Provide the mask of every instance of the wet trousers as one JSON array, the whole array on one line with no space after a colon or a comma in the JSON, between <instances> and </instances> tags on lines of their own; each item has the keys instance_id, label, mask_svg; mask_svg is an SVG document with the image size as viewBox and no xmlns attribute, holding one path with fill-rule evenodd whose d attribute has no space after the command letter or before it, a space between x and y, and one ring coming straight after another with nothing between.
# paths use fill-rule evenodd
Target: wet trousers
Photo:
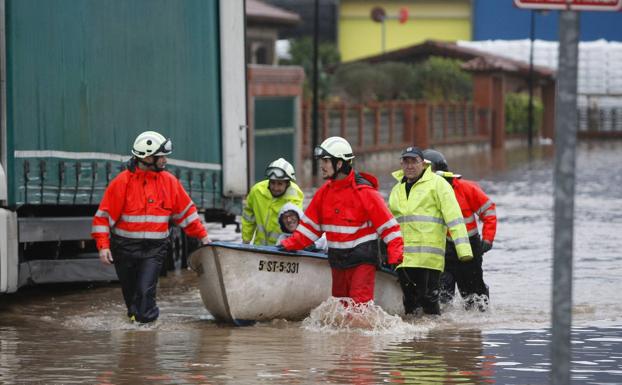
<instances>
[{"instance_id":1,"label":"wet trousers","mask_svg":"<svg viewBox=\"0 0 622 385\"><path fill-rule=\"evenodd\" d=\"M375 275L376 266L371 264L361 264L354 267L344 269L332 268L332 296L337 297L349 297L356 303L364 303L368 302L374 298Z\"/></svg>"},{"instance_id":2,"label":"wet trousers","mask_svg":"<svg viewBox=\"0 0 622 385\"><path fill-rule=\"evenodd\" d=\"M114 260L115 269L122 287L123 296L127 309L128 318L134 316L137 322L146 323L154 321L159 317L159 309L156 304L156 292L159 275L164 261L169 249L167 240L137 240L113 237L111 244L111 250Z\"/></svg>"},{"instance_id":3,"label":"wet trousers","mask_svg":"<svg viewBox=\"0 0 622 385\"><path fill-rule=\"evenodd\" d=\"M404 267L397 270L399 280L403 293L403 301L406 314L412 314L420 310L427 314L440 314L439 296L440 290L440 277L441 271L423 268Z\"/></svg>"},{"instance_id":4,"label":"wet trousers","mask_svg":"<svg viewBox=\"0 0 622 385\"><path fill-rule=\"evenodd\" d=\"M489 290L483 279L483 271L482 267L483 257L481 246L481 241L478 234L469 238L474 257L470 262L460 262L457 257L456 251L453 242L447 242L445 264L445 270L441 276L441 302L446 303L451 302L455 294L455 287L457 286L461 296L464 300L466 309L471 309L477 304L479 309L483 311L486 309L489 299ZM477 301L476 296L484 297Z\"/></svg>"}]
</instances>

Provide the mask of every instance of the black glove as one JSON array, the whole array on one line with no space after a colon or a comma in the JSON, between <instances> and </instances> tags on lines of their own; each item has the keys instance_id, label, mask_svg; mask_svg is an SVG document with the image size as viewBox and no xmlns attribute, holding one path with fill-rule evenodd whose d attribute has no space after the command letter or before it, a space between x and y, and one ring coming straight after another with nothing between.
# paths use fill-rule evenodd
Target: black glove
<instances>
[{"instance_id":1,"label":"black glove","mask_svg":"<svg viewBox=\"0 0 622 385\"><path fill-rule=\"evenodd\" d=\"M276 249L279 251L287 252L288 251L282 244L278 244L277 246L276 244Z\"/></svg>"},{"instance_id":2,"label":"black glove","mask_svg":"<svg viewBox=\"0 0 622 385\"><path fill-rule=\"evenodd\" d=\"M486 240L482 240L481 245L482 253L485 253L489 251L492 247L492 243Z\"/></svg>"}]
</instances>

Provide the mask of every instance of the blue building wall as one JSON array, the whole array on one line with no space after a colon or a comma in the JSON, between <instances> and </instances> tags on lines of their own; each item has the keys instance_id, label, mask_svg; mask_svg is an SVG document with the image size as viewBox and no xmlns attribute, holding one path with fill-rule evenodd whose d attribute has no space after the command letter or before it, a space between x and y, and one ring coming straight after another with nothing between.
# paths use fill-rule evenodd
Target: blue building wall
<instances>
[{"instance_id":1,"label":"blue building wall","mask_svg":"<svg viewBox=\"0 0 622 385\"><path fill-rule=\"evenodd\" d=\"M529 38L530 28L530 10L517 8L512 0L473 0L473 40L490 40L494 39L511 40ZM603 39L611 41L622 41L622 12L604 12L582 11L580 15L580 41L587 41ZM544 13L536 11L535 20L535 38L545 40L558 40L558 11L549 11Z\"/></svg>"}]
</instances>

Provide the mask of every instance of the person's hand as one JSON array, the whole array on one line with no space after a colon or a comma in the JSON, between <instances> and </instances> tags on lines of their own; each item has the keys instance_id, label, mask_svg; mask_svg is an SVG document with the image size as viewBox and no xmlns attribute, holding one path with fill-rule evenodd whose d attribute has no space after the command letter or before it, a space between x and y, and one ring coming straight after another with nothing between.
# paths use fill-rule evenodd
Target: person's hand
<instances>
[{"instance_id":1,"label":"person's hand","mask_svg":"<svg viewBox=\"0 0 622 385\"><path fill-rule=\"evenodd\" d=\"M281 244L277 244L276 247L277 250L280 251L287 252L288 250Z\"/></svg>"},{"instance_id":2,"label":"person's hand","mask_svg":"<svg viewBox=\"0 0 622 385\"><path fill-rule=\"evenodd\" d=\"M492 242L486 240L482 240L481 245L482 253L485 253L492 249Z\"/></svg>"},{"instance_id":3,"label":"person's hand","mask_svg":"<svg viewBox=\"0 0 622 385\"><path fill-rule=\"evenodd\" d=\"M202 245L206 245L210 243L211 243L211 242L208 236L207 235L200 240Z\"/></svg>"},{"instance_id":4,"label":"person's hand","mask_svg":"<svg viewBox=\"0 0 622 385\"><path fill-rule=\"evenodd\" d=\"M106 249L100 249L99 252L99 258L102 263L106 265L111 265L114 261L111 252L109 248L104 248Z\"/></svg>"},{"instance_id":5,"label":"person's hand","mask_svg":"<svg viewBox=\"0 0 622 385\"><path fill-rule=\"evenodd\" d=\"M460 262L469 262L473 260L473 256L471 255L467 255L459 257Z\"/></svg>"}]
</instances>

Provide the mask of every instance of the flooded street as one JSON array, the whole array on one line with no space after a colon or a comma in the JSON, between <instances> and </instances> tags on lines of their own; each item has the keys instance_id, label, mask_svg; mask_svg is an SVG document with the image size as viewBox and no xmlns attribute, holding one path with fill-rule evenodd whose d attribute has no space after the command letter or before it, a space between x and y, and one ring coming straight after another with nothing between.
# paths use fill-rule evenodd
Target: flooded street
<instances>
[{"instance_id":1,"label":"flooded street","mask_svg":"<svg viewBox=\"0 0 622 385\"><path fill-rule=\"evenodd\" d=\"M119 284L65 285L26 288L15 294L0 296L0 384L317 384L377 384L381 383L424 384L458 383L471 384L548 384L550 361L550 320L553 214L553 156L541 148L535 150L530 161L526 150L514 150L501 157L488 154L462 159L449 159L450 166L467 178L477 180L496 204L499 221L494 248L484 256L484 278L490 287L491 309L485 313L463 311L460 300L444 308L440 318L407 319L378 330L366 331L327 327L311 317L303 322L276 321L240 328L217 324L203 306L193 271L182 271L161 279L158 295L161 317L154 325L142 326L127 323ZM622 143L581 143L578 149L575 212L572 357L573 384L622 384L622 302L617 295L622 292L622 171ZM225 229L211 223L209 228L212 240L240 240L231 225ZM385 175L380 178L386 196L393 182Z\"/></svg>"}]
</instances>

